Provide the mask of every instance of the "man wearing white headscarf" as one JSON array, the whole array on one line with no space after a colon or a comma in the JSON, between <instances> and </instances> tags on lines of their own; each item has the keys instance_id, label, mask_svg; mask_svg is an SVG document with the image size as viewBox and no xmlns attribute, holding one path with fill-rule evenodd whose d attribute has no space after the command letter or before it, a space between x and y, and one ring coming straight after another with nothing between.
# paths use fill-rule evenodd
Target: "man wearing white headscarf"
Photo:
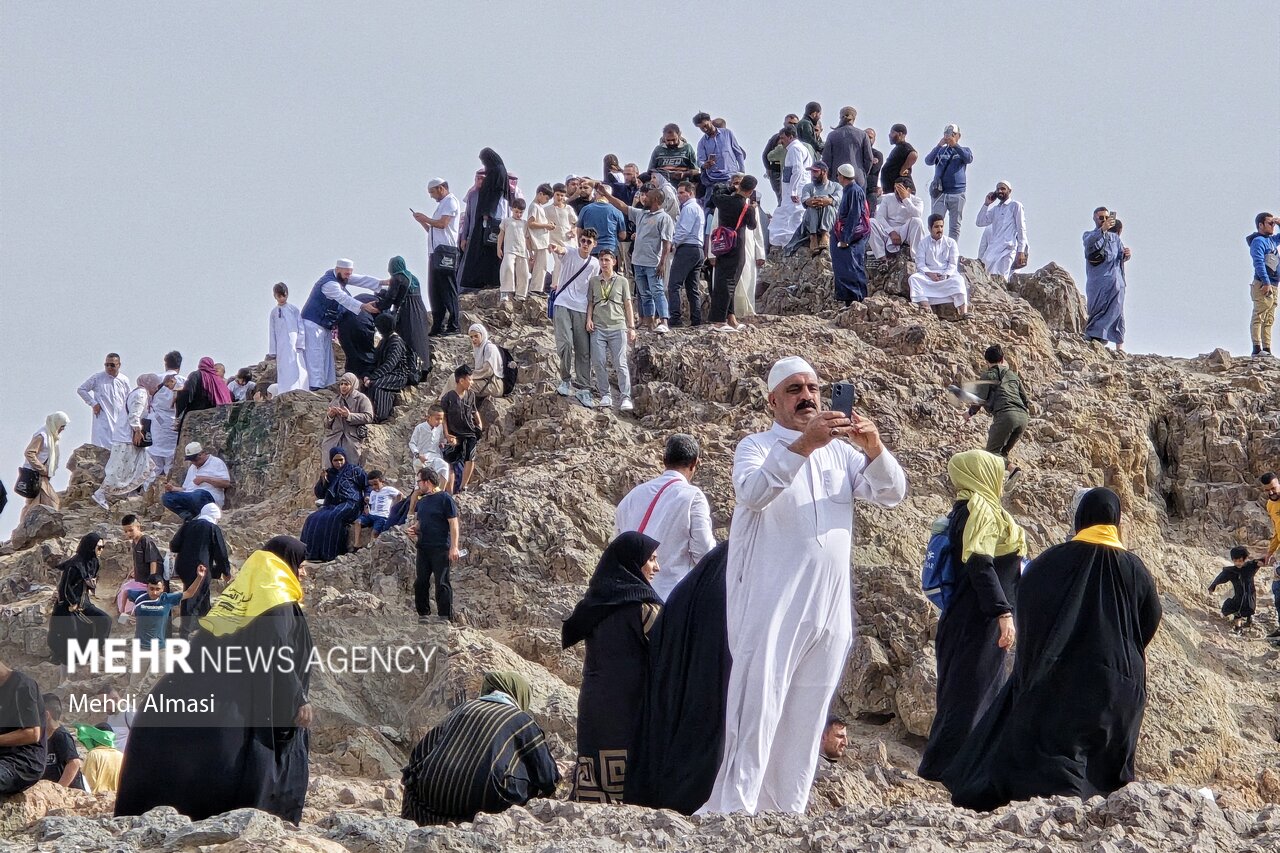
<instances>
[{"instance_id":1,"label":"man wearing white headscarf","mask_svg":"<svg viewBox=\"0 0 1280 853\"><path fill-rule=\"evenodd\" d=\"M983 207L976 216L976 225L984 227L979 254L989 275L999 275L1008 280L1016 259L1025 264L1028 247L1024 212L1021 203L1011 199L1011 185L1005 181L999 181L994 192L987 194Z\"/></svg>"},{"instance_id":2,"label":"man wearing white headscarf","mask_svg":"<svg viewBox=\"0 0 1280 853\"><path fill-rule=\"evenodd\" d=\"M333 269L327 271L314 285L301 313L305 335L305 358L310 390L318 390L333 384L337 379L333 356L332 333L336 328L344 310L356 315L362 311L375 314L380 311L374 303L362 302L348 292L348 287L355 287L375 291L389 282L369 276L353 274L353 261L344 258L338 260Z\"/></svg>"},{"instance_id":3,"label":"man wearing white headscarf","mask_svg":"<svg viewBox=\"0 0 1280 853\"><path fill-rule=\"evenodd\" d=\"M110 450L118 422L123 418L125 400L132 387L127 376L121 373L121 359L118 353L108 353L104 361L104 371L96 373L79 386L76 393L93 411L91 444Z\"/></svg>"},{"instance_id":4,"label":"man wearing white headscarf","mask_svg":"<svg viewBox=\"0 0 1280 853\"><path fill-rule=\"evenodd\" d=\"M727 697L724 753L712 794L700 812L717 813L779 811L803 814L808 802L823 728L853 640L851 565L855 497L891 508L906 497L906 476L894 456L884 447L875 424L865 418L822 409L819 381L814 368L801 358L789 356L774 364L767 381L774 423L768 431L748 436L737 447L732 475L736 499L726 571L726 607L728 642L733 662Z\"/></svg>"}]
</instances>

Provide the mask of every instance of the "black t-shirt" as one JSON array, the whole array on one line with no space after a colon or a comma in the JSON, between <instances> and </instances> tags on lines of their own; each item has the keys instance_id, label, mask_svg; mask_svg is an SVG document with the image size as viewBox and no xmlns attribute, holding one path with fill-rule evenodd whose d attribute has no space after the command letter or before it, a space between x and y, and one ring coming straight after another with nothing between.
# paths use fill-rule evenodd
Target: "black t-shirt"
<instances>
[{"instance_id":1,"label":"black t-shirt","mask_svg":"<svg viewBox=\"0 0 1280 853\"><path fill-rule=\"evenodd\" d=\"M48 739L47 761L43 779L56 783L60 780L69 762L80 758L75 744L75 740L69 730L64 727L59 727ZM71 788L84 788L83 773L78 773L71 783Z\"/></svg>"},{"instance_id":2,"label":"black t-shirt","mask_svg":"<svg viewBox=\"0 0 1280 853\"><path fill-rule=\"evenodd\" d=\"M456 390L450 390L441 397L441 404L445 411L446 421L449 434L458 437L473 437L477 435L475 398L473 392L469 391L461 397Z\"/></svg>"},{"instance_id":3,"label":"black t-shirt","mask_svg":"<svg viewBox=\"0 0 1280 853\"><path fill-rule=\"evenodd\" d=\"M728 228L734 228L742 215L741 229L756 228L758 224L755 208L750 205L750 200L735 192L730 194L714 196L709 206L708 218L714 210L719 210L719 225ZM744 241L740 238L736 243L732 254L741 252ZM745 215L743 215L743 206L748 206Z\"/></svg>"},{"instance_id":4,"label":"black t-shirt","mask_svg":"<svg viewBox=\"0 0 1280 853\"><path fill-rule=\"evenodd\" d=\"M152 572L149 564L156 563L155 573L163 574L163 558L157 546L150 537L142 536L132 549L134 570L133 579L138 582L145 583Z\"/></svg>"},{"instance_id":5,"label":"black t-shirt","mask_svg":"<svg viewBox=\"0 0 1280 853\"><path fill-rule=\"evenodd\" d=\"M881 187L886 195L893 191L893 183L899 175L904 164L910 154L917 150L906 141L895 143L886 158L881 173Z\"/></svg>"},{"instance_id":6,"label":"black t-shirt","mask_svg":"<svg viewBox=\"0 0 1280 853\"><path fill-rule=\"evenodd\" d=\"M443 491L436 492L419 498L415 508L418 530L418 547L437 549L447 549L450 545L450 531L449 520L457 517L456 505L451 495Z\"/></svg>"},{"instance_id":7,"label":"black t-shirt","mask_svg":"<svg viewBox=\"0 0 1280 853\"><path fill-rule=\"evenodd\" d=\"M581 214L582 209L591 203L591 198L587 197L576 196L567 202L570 207L574 210L576 214Z\"/></svg>"},{"instance_id":8,"label":"black t-shirt","mask_svg":"<svg viewBox=\"0 0 1280 853\"><path fill-rule=\"evenodd\" d=\"M13 671L0 688L0 735L23 729L35 727L41 729L39 742L18 746L0 747L0 759L4 759L18 774L34 780L39 780L45 771L46 759L46 742L43 729L44 712L39 690L34 680L22 672Z\"/></svg>"}]
</instances>

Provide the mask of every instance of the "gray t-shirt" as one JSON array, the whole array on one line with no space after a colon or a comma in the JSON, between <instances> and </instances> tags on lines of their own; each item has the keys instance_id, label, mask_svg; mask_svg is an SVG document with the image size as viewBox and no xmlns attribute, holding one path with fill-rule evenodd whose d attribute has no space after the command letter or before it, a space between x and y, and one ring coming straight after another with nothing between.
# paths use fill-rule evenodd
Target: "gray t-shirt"
<instances>
[{"instance_id":1,"label":"gray t-shirt","mask_svg":"<svg viewBox=\"0 0 1280 853\"><path fill-rule=\"evenodd\" d=\"M631 256L631 263L636 266L657 267L662 254L662 243L672 241L674 233L674 221L664 210L654 212L636 207L629 207L627 216L635 224L636 230Z\"/></svg>"}]
</instances>

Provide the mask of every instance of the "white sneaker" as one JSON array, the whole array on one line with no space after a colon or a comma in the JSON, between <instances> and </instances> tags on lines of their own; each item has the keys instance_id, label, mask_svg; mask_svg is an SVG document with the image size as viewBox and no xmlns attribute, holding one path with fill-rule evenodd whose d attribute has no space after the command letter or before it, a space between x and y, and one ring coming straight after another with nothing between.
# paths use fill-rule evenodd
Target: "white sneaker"
<instances>
[{"instance_id":1,"label":"white sneaker","mask_svg":"<svg viewBox=\"0 0 1280 853\"><path fill-rule=\"evenodd\" d=\"M572 395L572 384L568 381L562 381L557 388L557 393L561 396L567 397Z\"/></svg>"},{"instance_id":2,"label":"white sneaker","mask_svg":"<svg viewBox=\"0 0 1280 853\"><path fill-rule=\"evenodd\" d=\"M666 334L670 332L670 329L667 323L665 321L658 324L654 329L655 333L662 334Z\"/></svg>"},{"instance_id":3,"label":"white sneaker","mask_svg":"<svg viewBox=\"0 0 1280 853\"><path fill-rule=\"evenodd\" d=\"M620 411L627 412L631 411L635 408L631 396L624 396L621 401L620 406Z\"/></svg>"},{"instance_id":4,"label":"white sneaker","mask_svg":"<svg viewBox=\"0 0 1280 853\"><path fill-rule=\"evenodd\" d=\"M109 508L104 494L100 491L95 491L92 496L92 500L105 510Z\"/></svg>"},{"instance_id":5,"label":"white sneaker","mask_svg":"<svg viewBox=\"0 0 1280 853\"><path fill-rule=\"evenodd\" d=\"M583 389L576 394L576 399L585 407L590 409L595 407L595 403L589 390Z\"/></svg>"},{"instance_id":6,"label":"white sneaker","mask_svg":"<svg viewBox=\"0 0 1280 853\"><path fill-rule=\"evenodd\" d=\"M122 625L127 624L128 620L128 614L121 612L118 617L118 623Z\"/></svg>"},{"instance_id":7,"label":"white sneaker","mask_svg":"<svg viewBox=\"0 0 1280 853\"><path fill-rule=\"evenodd\" d=\"M612 399L610 394L605 394L600 400L598 406L605 408L612 408Z\"/></svg>"},{"instance_id":8,"label":"white sneaker","mask_svg":"<svg viewBox=\"0 0 1280 853\"><path fill-rule=\"evenodd\" d=\"M736 327L726 324L719 326L715 327L714 330L720 332L726 332L733 333L739 331Z\"/></svg>"}]
</instances>

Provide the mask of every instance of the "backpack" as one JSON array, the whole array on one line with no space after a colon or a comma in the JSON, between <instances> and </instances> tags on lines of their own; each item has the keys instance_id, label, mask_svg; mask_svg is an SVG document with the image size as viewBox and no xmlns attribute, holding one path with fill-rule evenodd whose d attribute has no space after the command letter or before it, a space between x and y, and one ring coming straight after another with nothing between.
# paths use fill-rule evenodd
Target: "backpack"
<instances>
[{"instance_id":1,"label":"backpack","mask_svg":"<svg viewBox=\"0 0 1280 853\"><path fill-rule=\"evenodd\" d=\"M510 395L514 390L518 380L518 364L508 349L495 343L500 354L502 366L502 385L504 397Z\"/></svg>"},{"instance_id":2,"label":"backpack","mask_svg":"<svg viewBox=\"0 0 1280 853\"><path fill-rule=\"evenodd\" d=\"M931 535L928 542L921 572L921 588L924 594L941 612L945 611L953 595L956 582L957 556L954 551L950 535L951 516L939 516L930 527Z\"/></svg>"}]
</instances>

